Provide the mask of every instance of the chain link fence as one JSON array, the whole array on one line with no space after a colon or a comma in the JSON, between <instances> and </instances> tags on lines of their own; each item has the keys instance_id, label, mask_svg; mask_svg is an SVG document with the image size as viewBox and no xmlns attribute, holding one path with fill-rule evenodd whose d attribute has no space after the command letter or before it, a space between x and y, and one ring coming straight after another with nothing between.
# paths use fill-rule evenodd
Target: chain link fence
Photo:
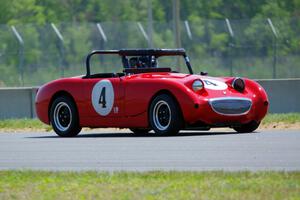
<instances>
[{"instance_id":1,"label":"chain link fence","mask_svg":"<svg viewBox=\"0 0 300 200\"><path fill-rule=\"evenodd\" d=\"M38 25L30 24L12 26L6 25L0 25L0 86L4 87L15 86L37 86L56 78L85 74L85 56L93 49L149 48L169 48L182 47L186 49L195 72L207 71L209 75L218 76L240 76L260 79L281 78L291 78L300 77L300 18L286 19L254 19L245 20L203 20L194 22L186 21L181 21L179 26L174 26L173 22L154 22L150 24L146 22L112 22L90 23L69 23ZM112 59L109 66L100 68L104 72L111 72L118 69L119 61ZM94 65L101 66L101 59L94 59ZM179 35L180 41L176 40L175 32ZM185 72L185 66L181 66L181 70ZM179 31L173 28L179 27Z\"/></svg>"}]
</instances>

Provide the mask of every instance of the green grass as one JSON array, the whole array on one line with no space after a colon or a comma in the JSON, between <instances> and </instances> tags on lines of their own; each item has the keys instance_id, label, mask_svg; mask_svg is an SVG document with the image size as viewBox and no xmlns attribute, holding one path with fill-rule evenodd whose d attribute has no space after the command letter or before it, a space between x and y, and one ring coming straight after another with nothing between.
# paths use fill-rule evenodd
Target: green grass
<instances>
[{"instance_id":1,"label":"green grass","mask_svg":"<svg viewBox=\"0 0 300 200\"><path fill-rule=\"evenodd\" d=\"M290 113L286 114L268 114L263 120L263 124L277 123L280 122L291 124L298 123L300 122L300 113Z\"/></svg>"},{"instance_id":2,"label":"green grass","mask_svg":"<svg viewBox=\"0 0 300 200\"><path fill-rule=\"evenodd\" d=\"M245 200L250 199L300 199L300 172L258 172L254 173L250 172L147 172L142 173L134 172L118 172L114 173L102 172L52 172L30 171L0 171L0 199L73 199L151 199L241 199Z\"/></svg>"},{"instance_id":3,"label":"green grass","mask_svg":"<svg viewBox=\"0 0 300 200\"><path fill-rule=\"evenodd\" d=\"M11 119L7 120L0 120L0 131L15 130L22 130L26 129L31 130L39 130L50 131L51 127L41 122L37 119ZM265 125L282 122L287 124L291 124L300 123L300 113L290 113L286 114L269 114L263 119L262 124Z\"/></svg>"},{"instance_id":4,"label":"green grass","mask_svg":"<svg viewBox=\"0 0 300 200\"><path fill-rule=\"evenodd\" d=\"M29 119L25 118L23 119L14 119L0 120L0 130L20 130L24 129L35 130L43 130L47 131L51 130L51 128L50 126L43 123L37 119Z\"/></svg>"}]
</instances>

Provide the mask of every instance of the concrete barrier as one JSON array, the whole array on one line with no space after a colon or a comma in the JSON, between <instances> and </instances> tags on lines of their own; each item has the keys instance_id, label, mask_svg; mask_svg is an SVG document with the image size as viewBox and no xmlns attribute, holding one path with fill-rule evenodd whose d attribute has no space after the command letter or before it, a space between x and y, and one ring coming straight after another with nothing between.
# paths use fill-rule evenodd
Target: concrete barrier
<instances>
[{"instance_id":1,"label":"concrete barrier","mask_svg":"<svg viewBox=\"0 0 300 200\"><path fill-rule=\"evenodd\" d=\"M300 112L300 79L277 79L273 80L272 79L268 80L257 80L258 83L261 84L266 91L268 95L270 103L270 107L269 112L272 113L283 113L296 112Z\"/></svg>"},{"instance_id":2,"label":"concrete barrier","mask_svg":"<svg viewBox=\"0 0 300 200\"><path fill-rule=\"evenodd\" d=\"M264 87L268 94L270 103L270 113L281 113L296 112L300 112L300 79L278 79L274 80L256 80ZM36 116L34 102L37 88L26 87L28 88L0 88L0 119L19 118L35 118Z\"/></svg>"},{"instance_id":3,"label":"concrete barrier","mask_svg":"<svg viewBox=\"0 0 300 200\"><path fill-rule=\"evenodd\" d=\"M37 88L28 87L26 88L22 87L24 88L0 88L0 119L19 118L36 118L35 105L34 105Z\"/></svg>"}]
</instances>

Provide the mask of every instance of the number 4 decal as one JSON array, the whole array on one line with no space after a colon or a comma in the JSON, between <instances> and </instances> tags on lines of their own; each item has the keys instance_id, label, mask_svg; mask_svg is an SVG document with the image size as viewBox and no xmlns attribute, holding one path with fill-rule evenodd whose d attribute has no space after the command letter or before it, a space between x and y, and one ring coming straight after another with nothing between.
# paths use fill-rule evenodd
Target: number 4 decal
<instances>
[{"instance_id":1,"label":"number 4 decal","mask_svg":"<svg viewBox=\"0 0 300 200\"><path fill-rule=\"evenodd\" d=\"M93 87L91 99L92 99L92 104L94 109L99 115L104 116L108 115L111 111L114 104L114 91L113 86L110 80L102 80L98 82L93 86Z\"/></svg>"},{"instance_id":2,"label":"number 4 decal","mask_svg":"<svg viewBox=\"0 0 300 200\"><path fill-rule=\"evenodd\" d=\"M221 81L213 79L211 79L205 78L207 79L202 79L204 83L204 87L207 89L216 90L223 90L227 89L227 84Z\"/></svg>"},{"instance_id":3,"label":"number 4 decal","mask_svg":"<svg viewBox=\"0 0 300 200\"><path fill-rule=\"evenodd\" d=\"M100 95L99 100L99 104L102 104L102 108L106 108L106 102L105 93L106 89L107 88L103 87L101 92Z\"/></svg>"},{"instance_id":4,"label":"number 4 decal","mask_svg":"<svg viewBox=\"0 0 300 200\"><path fill-rule=\"evenodd\" d=\"M208 85L219 86L217 84L212 82L208 80L204 80L204 82Z\"/></svg>"}]
</instances>

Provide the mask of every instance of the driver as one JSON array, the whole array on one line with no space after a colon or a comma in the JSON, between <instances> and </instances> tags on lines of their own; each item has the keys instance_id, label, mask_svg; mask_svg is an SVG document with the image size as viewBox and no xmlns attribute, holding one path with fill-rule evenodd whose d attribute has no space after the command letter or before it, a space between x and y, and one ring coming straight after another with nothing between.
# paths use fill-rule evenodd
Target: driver
<instances>
[{"instance_id":1,"label":"driver","mask_svg":"<svg viewBox=\"0 0 300 200\"><path fill-rule=\"evenodd\" d=\"M157 61L155 56L142 56L138 57L131 57L129 60L129 67L132 68L155 68L159 67L157 65Z\"/></svg>"}]
</instances>

